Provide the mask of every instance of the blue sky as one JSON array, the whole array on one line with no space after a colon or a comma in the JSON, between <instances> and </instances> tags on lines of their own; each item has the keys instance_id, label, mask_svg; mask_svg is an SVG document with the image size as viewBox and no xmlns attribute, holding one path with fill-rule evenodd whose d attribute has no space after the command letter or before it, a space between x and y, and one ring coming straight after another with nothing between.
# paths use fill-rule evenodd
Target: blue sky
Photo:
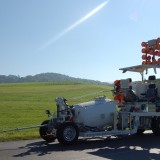
<instances>
[{"instance_id":1,"label":"blue sky","mask_svg":"<svg viewBox=\"0 0 160 160\"><path fill-rule=\"evenodd\" d=\"M30 75L34 75L39 73L50 72L60 73L74 77L98 80L108 82L112 82L116 79L121 79L129 77L133 78L133 80L140 79L140 75L131 73L122 74L119 68L141 64L141 42L160 37L160 28L159 11L160 1L158 0L103 0L20 0L0 0L0 75L7 75L11 74L23 76ZM82 19L98 7L102 6L101 8L81 22Z\"/></svg>"}]
</instances>

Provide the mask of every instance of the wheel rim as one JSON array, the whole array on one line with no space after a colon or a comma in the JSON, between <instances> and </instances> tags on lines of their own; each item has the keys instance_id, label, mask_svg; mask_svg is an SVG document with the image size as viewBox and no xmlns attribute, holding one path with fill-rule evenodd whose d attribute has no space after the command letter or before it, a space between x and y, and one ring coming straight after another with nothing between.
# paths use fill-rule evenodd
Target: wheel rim
<instances>
[{"instance_id":1,"label":"wheel rim","mask_svg":"<svg viewBox=\"0 0 160 160\"><path fill-rule=\"evenodd\" d=\"M75 128L71 127L73 126L69 126L65 128L63 134L64 139L67 141L73 141L76 136L76 132Z\"/></svg>"}]
</instances>

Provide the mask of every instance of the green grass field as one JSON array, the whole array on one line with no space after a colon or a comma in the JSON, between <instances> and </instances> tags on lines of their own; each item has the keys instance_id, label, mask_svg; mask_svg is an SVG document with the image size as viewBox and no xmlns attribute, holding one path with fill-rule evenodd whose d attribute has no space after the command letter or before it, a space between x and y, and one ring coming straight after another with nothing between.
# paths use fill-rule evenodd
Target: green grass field
<instances>
[{"instance_id":1,"label":"green grass field","mask_svg":"<svg viewBox=\"0 0 160 160\"><path fill-rule=\"evenodd\" d=\"M99 85L83 83L68 83L44 82L42 83L16 83L0 84L0 131L5 130L24 127L29 126L40 125L44 120L48 119L47 115L45 114L45 110L48 109L53 113L56 109L56 105L54 101L55 98L58 97L72 98L85 95L90 94L104 90L109 90L113 88L110 86ZM0 141L5 141L25 139L30 139L39 138L39 129L33 129L29 130L19 131L7 133L0 133ZM96 97L104 95L112 100L112 92L102 92L104 93L92 95L85 97L68 101L68 104L71 105L76 103L83 102L91 100Z\"/></svg>"}]
</instances>

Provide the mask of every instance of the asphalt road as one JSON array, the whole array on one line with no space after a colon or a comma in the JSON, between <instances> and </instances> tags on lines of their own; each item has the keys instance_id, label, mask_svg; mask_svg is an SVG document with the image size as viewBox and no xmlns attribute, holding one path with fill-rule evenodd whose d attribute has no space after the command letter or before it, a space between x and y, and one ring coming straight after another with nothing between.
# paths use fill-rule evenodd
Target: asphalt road
<instances>
[{"instance_id":1,"label":"asphalt road","mask_svg":"<svg viewBox=\"0 0 160 160\"><path fill-rule=\"evenodd\" d=\"M150 133L147 133L142 136L130 136L119 138L114 137L110 139L104 140L100 139L92 140L79 140L76 145L70 146L64 146L60 145L57 141L53 143L49 143L49 144L42 140L30 140L10 142L0 142L0 160L12 160L16 159L27 160L80 160L117 160L160 160L160 137L157 137Z\"/></svg>"}]
</instances>

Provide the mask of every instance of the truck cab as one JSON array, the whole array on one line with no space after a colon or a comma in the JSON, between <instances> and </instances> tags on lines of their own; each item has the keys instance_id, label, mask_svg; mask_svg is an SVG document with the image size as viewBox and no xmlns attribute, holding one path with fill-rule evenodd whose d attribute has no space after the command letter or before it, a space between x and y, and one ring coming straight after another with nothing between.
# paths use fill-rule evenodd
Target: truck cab
<instances>
[{"instance_id":1,"label":"truck cab","mask_svg":"<svg viewBox=\"0 0 160 160\"><path fill-rule=\"evenodd\" d=\"M131 79L121 80L120 82L121 88L126 92L122 93L124 94L124 101L129 102L127 101L138 103L142 103L146 102L148 108L142 107L142 111L144 109L145 112L159 112L160 110L160 80L155 78L157 77L154 75L149 76L147 80L144 79L144 73L148 74L149 70L153 69L155 73L155 74L157 73L156 70L159 69L160 69L160 65L137 65L139 66L134 66L125 68L121 68L119 69L123 71L123 73L130 71L128 72L135 72L139 73L142 77L142 80L133 82L132 81ZM134 93L135 98L131 98L127 97L127 93L131 91L131 89Z\"/></svg>"},{"instance_id":2,"label":"truck cab","mask_svg":"<svg viewBox=\"0 0 160 160\"><path fill-rule=\"evenodd\" d=\"M120 113L120 115L126 113L124 112L128 112L130 113L138 116L139 122L138 126L137 133L142 133L146 130L148 130L152 129L152 130L154 134L159 135L160 133L158 125L160 120L159 120L160 104L160 80L156 79L156 76L154 75L149 76L147 81L144 78L144 73L148 74L149 69L153 69L156 74L156 70L160 68L160 65L149 65L145 64L147 65L140 65L129 67L124 68L120 68L120 71L121 69L123 73L130 71L128 72L136 72L138 73L142 76L142 80L133 82L131 78L119 80L114 81L114 90L113 92L114 96L114 100L117 101L118 110ZM127 115L123 124L123 128L127 128L128 124Z\"/></svg>"}]
</instances>

